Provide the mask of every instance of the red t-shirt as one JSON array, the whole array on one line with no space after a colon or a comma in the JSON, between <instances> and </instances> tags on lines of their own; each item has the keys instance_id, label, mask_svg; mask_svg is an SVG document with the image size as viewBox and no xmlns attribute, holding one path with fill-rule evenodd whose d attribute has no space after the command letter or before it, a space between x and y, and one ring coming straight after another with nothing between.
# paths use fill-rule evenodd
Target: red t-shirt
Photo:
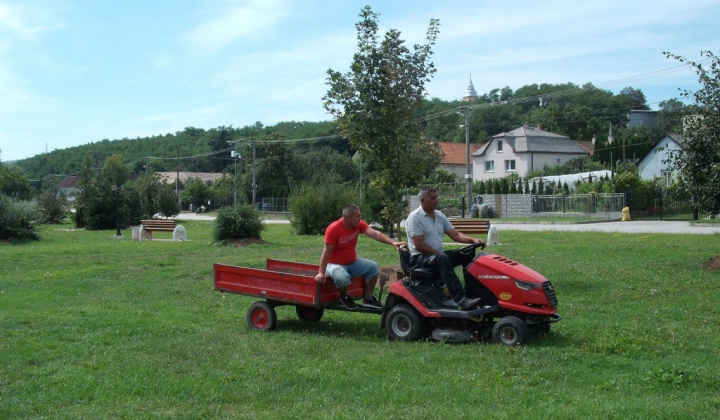
<instances>
[{"instance_id":1,"label":"red t-shirt","mask_svg":"<svg viewBox=\"0 0 720 420\"><path fill-rule=\"evenodd\" d=\"M351 229L347 229L343 224L342 218L328 225L325 234L324 242L334 247L329 257L328 262L333 264L346 265L353 262L357 259L356 250L356 246L359 234L365 232L369 226L362 219L357 228Z\"/></svg>"}]
</instances>

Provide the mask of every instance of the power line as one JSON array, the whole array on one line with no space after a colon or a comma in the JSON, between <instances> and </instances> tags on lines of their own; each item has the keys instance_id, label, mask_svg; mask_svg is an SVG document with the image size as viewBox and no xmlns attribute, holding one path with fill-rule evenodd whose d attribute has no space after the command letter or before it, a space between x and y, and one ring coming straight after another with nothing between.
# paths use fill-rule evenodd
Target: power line
<instances>
[{"instance_id":1,"label":"power line","mask_svg":"<svg viewBox=\"0 0 720 420\"><path fill-rule=\"evenodd\" d=\"M466 108L472 109L485 108L502 105L515 105L530 102L534 102L543 99L552 99L579 93L585 90L581 87L577 87L553 92L545 94L540 94L532 96L502 101L478 104L469 104L414 119L413 122L427 121L449 115L457 112L461 109ZM687 63L663 69L601 83L593 86L598 87L608 85L615 85L628 82L641 80L652 77L669 74L681 71L693 66ZM709 58L697 61L700 63L711 60Z\"/></svg>"}]
</instances>

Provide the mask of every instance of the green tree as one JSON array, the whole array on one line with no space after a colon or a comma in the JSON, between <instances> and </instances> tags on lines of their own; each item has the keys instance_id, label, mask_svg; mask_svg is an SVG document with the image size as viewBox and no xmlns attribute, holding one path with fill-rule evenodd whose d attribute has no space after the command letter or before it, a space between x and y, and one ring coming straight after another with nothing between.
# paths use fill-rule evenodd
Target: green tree
<instances>
[{"instance_id":1,"label":"green tree","mask_svg":"<svg viewBox=\"0 0 720 420\"><path fill-rule=\"evenodd\" d=\"M223 174L223 177L216 179L212 187L213 208L217 208L232 205L235 203L235 179L232 173L228 175ZM241 191L238 191L238 199L242 202L243 196Z\"/></svg>"},{"instance_id":2,"label":"green tree","mask_svg":"<svg viewBox=\"0 0 720 420\"><path fill-rule=\"evenodd\" d=\"M682 133L682 119L687 115L693 114L697 111L694 106L685 104L677 98L673 98L660 102L659 109L660 109L656 123L659 123L664 132Z\"/></svg>"},{"instance_id":3,"label":"green tree","mask_svg":"<svg viewBox=\"0 0 720 420\"><path fill-rule=\"evenodd\" d=\"M666 55L693 66L699 78L702 88L695 92L683 91L682 95L688 98L692 98L699 107L697 118L688 119L685 134L685 139L681 147L674 156L674 161L680 170L686 190L695 198L693 205L698 209L710 213L713 217L720 212L720 58L709 51L702 51L701 56L707 57L710 61L709 67L699 62L691 61L682 56L666 53Z\"/></svg>"},{"instance_id":4,"label":"green tree","mask_svg":"<svg viewBox=\"0 0 720 420\"><path fill-rule=\"evenodd\" d=\"M372 185L385 191L393 208L385 209L397 222L399 230L401 197L398 189L403 186L416 186L425 175L439 164L439 152L435 146L421 140L422 123L414 118L416 112L423 104L423 99L426 92L425 85L436 71L430 59L439 29L439 22L435 19L431 20L426 36L427 44L415 45L412 53L404 44L399 31L390 29L381 42L378 35L378 15L367 5L360 13L361 21L356 24L358 47L348 73L344 74L330 69L327 80L330 89L323 98L325 109L337 120L341 132L360 153L362 159L371 169L368 174Z\"/></svg>"},{"instance_id":5,"label":"green tree","mask_svg":"<svg viewBox=\"0 0 720 420\"><path fill-rule=\"evenodd\" d=\"M127 168L122 164L122 156L114 155L105 160L102 171L98 171L96 156L87 155L84 161L86 165L80 176L79 187L80 191L76 197L76 206L75 223L77 227L82 227L92 230L112 229L116 227L116 220L119 218L121 228L127 228L134 217L133 213L138 203L131 199L135 195L125 191L124 186ZM113 186L120 188L113 192Z\"/></svg>"},{"instance_id":6,"label":"green tree","mask_svg":"<svg viewBox=\"0 0 720 420\"><path fill-rule=\"evenodd\" d=\"M28 178L24 174L21 168L14 165L7 166L9 165L0 164L0 193L20 199L26 199L30 198L32 191Z\"/></svg>"},{"instance_id":7,"label":"green tree","mask_svg":"<svg viewBox=\"0 0 720 420\"><path fill-rule=\"evenodd\" d=\"M196 207L205 206L207 207L208 201L212 196L212 191L210 186L205 183L202 179L196 178L188 181L185 185L184 189L180 195L184 205L192 204Z\"/></svg>"},{"instance_id":8,"label":"green tree","mask_svg":"<svg viewBox=\"0 0 720 420\"><path fill-rule=\"evenodd\" d=\"M329 224L340 217L343 208L356 200L359 194L357 189L347 184L320 184L316 185L304 184L294 189L289 198L289 207L292 214L291 224L295 232L300 235L322 234Z\"/></svg>"},{"instance_id":9,"label":"green tree","mask_svg":"<svg viewBox=\"0 0 720 420\"><path fill-rule=\"evenodd\" d=\"M289 176L291 182L307 182L314 185L326 183L333 183L356 182L360 179L360 172L359 165L348 155L339 153L329 147L324 147L319 149L308 151L302 154L294 154L290 157L290 161L288 166L290 171Z\"/></svg>"},{"instance_id":10,"label":"green tree","mask_svg":"<svg viewBox=\"0 0 720 420\"><path fill-rule=\"evenodd\" d=\"M104 178L113 185L120 186L124 185L128 179L129 169L123 162L122 154L114 154L105 160L102 171Z\"/></svg>"},{"instance_id":11,"label":"green tree","mask_svg":"<svg viewBox=\"0 0 720 420\"><path fill-rule=\"evenodd\" d=\"M216 152L211 169L215 172L221 172L232 162L231 151L232 147L229 142L233 140L233 134L232 127L221 126L217 130L213 130L212 137L209 141L209 145L213 152Z\"/></svg>"},{"instance_id":12,"label":"green tree","mask_svg":"<svg viewBox=\"0 0 720 420\"><path fill-rule=\"evenodd\" d=\"M39 218L41 223L55 224L59 224L63 222L66 215L67 201L64 194L56 194L51 188L43 192L38 198L38 204Z\"/></svg>"},{"instance_id":13,"label":"green tree","mask_svg":"<svg viewBox=\"0 0 720 420\"><path fill-rule=\"evenodd\" d=\"M180 213L180 207L174 192L174 185L163 182L160 176L155 173L151 173L153 174L140 176L136 182L139 218L144 219L151 219L155 214L160 213L166 217L172 217Z\"/></svg>"},{"instance_id":14,"label":"green tree","mask_svg":"<svg viewBox=\"0 0 720 420\"><path fill-rule=\"evenodd\" d=\"M0 193L0 240L4 241L19 242L23 242L29 240L39 240L40 238L35 221L38 217L38 211L37 206L33 201L20 200L6 196Z\"/></svg>"}]
</instances>

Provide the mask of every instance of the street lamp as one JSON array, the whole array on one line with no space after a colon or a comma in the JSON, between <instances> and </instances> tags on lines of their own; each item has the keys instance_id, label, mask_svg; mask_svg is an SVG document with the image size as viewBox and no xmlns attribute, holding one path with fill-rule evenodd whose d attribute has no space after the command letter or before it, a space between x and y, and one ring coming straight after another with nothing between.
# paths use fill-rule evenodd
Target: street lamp
<instances>
[{"instance_id":1,"label":"street lamp","mask_svg":"<svg viewBox=\"0 0 720 420\"><path fill-rule=\"evenodd\" d=\"M240 153L237 150L237 143L235 143L235 149L231 151L231 157L233 158L234 162L234 195L233 208L237 208L237 162L241 157Z\"/></svg>"},{"instance_id":2,"label":"street lamp","mask_svg":"<svg viewBox=\"0 0 720 420\"><path fill-rule=\"evenodd\" d=\"M120 229L120 192L125 190L124 186L119 187L114 184L111 188L114 193L115 193L116 197L116 237L123 237Z\"/></svg>"}]
</instances>

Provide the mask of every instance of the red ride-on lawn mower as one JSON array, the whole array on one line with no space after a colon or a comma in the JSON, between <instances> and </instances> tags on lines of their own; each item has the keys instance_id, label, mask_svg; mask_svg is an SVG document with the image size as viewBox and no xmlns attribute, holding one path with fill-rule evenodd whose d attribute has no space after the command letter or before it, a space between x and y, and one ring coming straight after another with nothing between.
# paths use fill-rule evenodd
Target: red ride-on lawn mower
<instances>
[{"instance_id":1,"label":"red ride-on lawn mower","mask_svg":"<svg viewBox=\"0 0 720 420\"><path fill-rule=\"evenodd\" d=\"M481 251L469 265L463 268L466 294L468 298L482 298L478 306L460 311L450 298L444 283L434 271L423 269L411 269L409 265L410 252L406 247L400 247L400 264L406 277L391 284L385 303L380 325L385 327L389 338L394 340L411 341L430 336L438 341L463 342L492 337L495 342L513 346L524 344L531 333L548 333L552 323L560 321L561 317L557 312L558 303L552 283L538 272L507 258ZM480 244L471 244L455 251L474 255Z\"/></svg>"}]
</instances>

